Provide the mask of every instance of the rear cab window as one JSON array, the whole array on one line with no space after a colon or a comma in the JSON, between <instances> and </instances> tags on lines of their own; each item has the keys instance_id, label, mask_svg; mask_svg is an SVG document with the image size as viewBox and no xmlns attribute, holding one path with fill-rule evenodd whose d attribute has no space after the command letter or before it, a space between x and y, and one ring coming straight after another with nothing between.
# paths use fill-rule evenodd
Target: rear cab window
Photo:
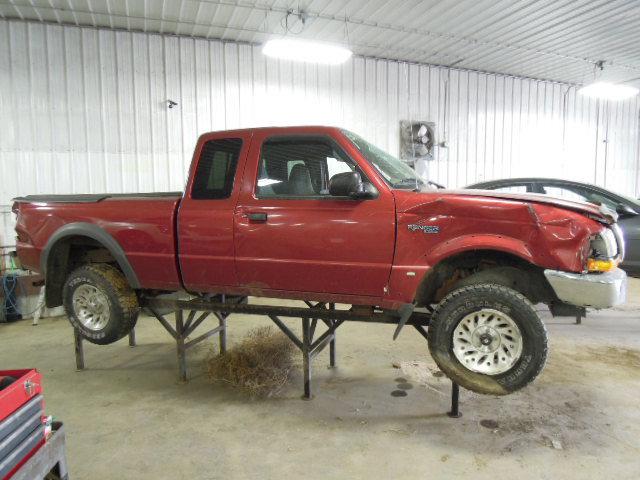
<instances>
[{"instance_id":1,"label":"rear cab window","mask_svg":"<svg viewBox=\"0 0 640 480\"><path fill-rule=\"evenodd\" d=\"M195 200L220 199L229 198L232 192L241 149L243 141L239 138L227 138L223 139L208 140L203 146L195 173L190 197Z\"/></svg>"}]
</instances>

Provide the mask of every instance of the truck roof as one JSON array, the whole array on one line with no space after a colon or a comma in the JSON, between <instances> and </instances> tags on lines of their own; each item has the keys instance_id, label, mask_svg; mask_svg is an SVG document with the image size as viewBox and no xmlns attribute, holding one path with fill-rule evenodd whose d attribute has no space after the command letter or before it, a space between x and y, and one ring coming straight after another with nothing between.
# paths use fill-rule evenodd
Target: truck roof
<instances>
[{"instance_id":1,"label":"truck roof","mask_svg":"<svg viewBox=\"0 0 640 480\"><path fill-rule=\"evenodd\" d=\"M323 131L340 131L341 129L335 126L321 125L293 125L289 126L272 126L254 127L238 129L218 130L203 133L201 136L217 133L229 133L242 132L244 133L258 131L301 131L317 132L318 130Z\"/></svg>"}]
</instances>

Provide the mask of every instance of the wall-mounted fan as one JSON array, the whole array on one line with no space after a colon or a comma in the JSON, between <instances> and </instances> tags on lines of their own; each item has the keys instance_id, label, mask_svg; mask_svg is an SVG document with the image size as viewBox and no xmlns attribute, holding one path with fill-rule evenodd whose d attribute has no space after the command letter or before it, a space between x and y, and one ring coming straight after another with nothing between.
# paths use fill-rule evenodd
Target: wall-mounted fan
<instances>
[{"instance_id":1,"label":"wall-mounted fan","mask_svg":"<svg viewBox=\"0 0 640 480\"><path fill-rule=\"evenodd\" d=\"M413 164L419 159L428 160L433 159L433 149L435 142L435 125L433 122L419 121L400 121L400 158L408 163Z\"/></svg>"}]
</instances>

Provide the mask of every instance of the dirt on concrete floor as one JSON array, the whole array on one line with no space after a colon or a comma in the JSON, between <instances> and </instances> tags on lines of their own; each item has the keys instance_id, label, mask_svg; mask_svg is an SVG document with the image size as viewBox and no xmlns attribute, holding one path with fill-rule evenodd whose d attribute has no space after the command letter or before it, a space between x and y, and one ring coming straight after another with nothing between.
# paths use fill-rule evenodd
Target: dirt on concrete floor
<instances>
[{"instance_id":1,"label":"dirt on concrete floor","mask_svg":"<svg viewBox=\"0 0 640 480\"><path fill-rule=\"evenodd\" d=\"M67 451L72 479L189 479L302 477L307 478L504 478L512 476L522 479L597 478L638 479L640 470L640 304L640 280L632 280L630 294L633 306L590 314L577 326L568 318L551 318L547 312L541 312L549 330L551 344L549 362L538 380L522 391L506 397L484 397L462 390L462 419L447 418L450 382L437 374L423 338L408 328L392 343L393 326L347 323L338 329L338 369L328 369L327 351L314 360L314 400L303 401L300 375L276 398L255 401L223 384L210 384L203 361L215 346L215 340L188 353L191 381L184 385L177 381L175 344L155 320L141 317L137 331L139 346L130 349L125 340L106 347L86 345L87 371L75 372L72 329L64 317L45 319L35 328L27 321L0 325L0 366L11 368L36 367L43 372L47 412L66 423ZM229 343L239 342L250 328L270 323L264 318L236 316L229 319Z\"/></svg>"}]
</instances>

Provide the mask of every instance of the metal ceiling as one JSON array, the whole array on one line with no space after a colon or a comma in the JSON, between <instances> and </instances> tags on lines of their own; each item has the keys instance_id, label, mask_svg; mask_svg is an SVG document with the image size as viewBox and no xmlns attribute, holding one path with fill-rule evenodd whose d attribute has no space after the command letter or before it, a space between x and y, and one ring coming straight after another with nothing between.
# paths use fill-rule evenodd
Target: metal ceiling
<instances>
[{"instance_id":1,"label":"metal ceiling","mask_svg":"<svg viewBox=\"0 0 640 480\"><path fill-rule=\"evenodd\" d=\"M350 0L252 1L178 0L0 0L0 17L44 22L101 27L254 43L261 43L267 38L286 34L349 45L357 55L432 64L580 84L593 80L595 61L605 60L605 68L597 78L640 85L640 0ZM305 11L306 21L304 26L296 15L286 15L291 11Z\"/></svg>"}]
</instances>

